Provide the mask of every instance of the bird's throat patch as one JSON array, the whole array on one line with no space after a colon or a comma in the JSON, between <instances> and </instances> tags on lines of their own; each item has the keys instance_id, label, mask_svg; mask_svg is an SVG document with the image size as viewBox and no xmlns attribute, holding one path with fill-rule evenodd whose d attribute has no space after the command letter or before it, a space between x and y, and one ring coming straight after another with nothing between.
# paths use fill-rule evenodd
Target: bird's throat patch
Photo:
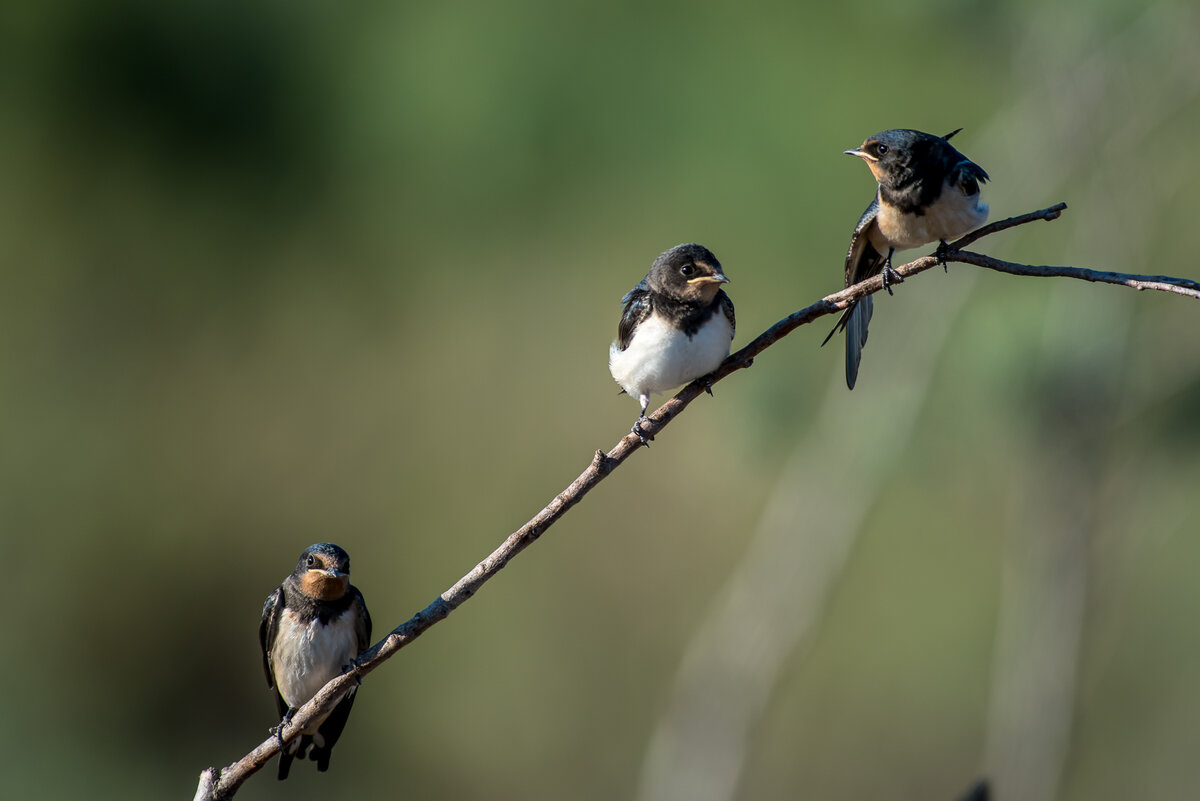
<instances>
[{"instance_id":1,"label":"bird's throat patch","mask_svg":"<svg viewBox=\"0 0 1200 801\"><path fill-rule=\"evenodd\" d=\"M346 593L349 580L347 576L334 577L321 570L308 570L301 579L302 589L305 595L324 601L333 601L342 598Z\"/></svg>"}]
</instances>

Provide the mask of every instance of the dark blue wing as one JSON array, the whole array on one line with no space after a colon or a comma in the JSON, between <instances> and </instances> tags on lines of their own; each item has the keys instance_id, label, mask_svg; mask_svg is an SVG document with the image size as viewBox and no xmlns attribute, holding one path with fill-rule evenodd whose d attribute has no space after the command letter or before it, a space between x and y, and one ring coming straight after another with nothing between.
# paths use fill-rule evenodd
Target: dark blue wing
<instances>
[{"instance_id":1,"label":"dark blue wing","mask_svg":"<svg viewBox=\"0 0 1200 801\"><path fill-rule=\"evenodd\" d=\"M876 219L879 209L879 202L877 194L864 211L855 227L845 261L845 286L850 286L881 273L885 259L870 242L869 232ZM846 331L845 367L847 384L850 389L854 387L861 358L861 351L867 339L868 327L873 311L873 299L867 296L848 307L822 343L826 344L837 331Z\"/></svg>"},{"instance_id":2,"label":"dark blue wing","mask_svg":"<svg viewBox=\"0 0 1200 801\"><path fill-rule=\"evenodd\" d=\"M731 341L736 333L736 325L734 305L732 301L724 291L719 291L718 295L721 303L721 308L731 327Z\"/></svg>"},{"instance_id":3,"label":"dark blue wing","mask_svg":"<svg viewBox=\"0 0 1200 801\"><path fill-rule=\"evenodd\" d=\"M845 262L844 286L848 287L881 272L884 257L871 245L868 234L868 230L878 216L879 204L877 194L862 214L854 229ZM837 333L845 329L855 305L846 309L833 328L821 344L823 346Z\"/></svg>"},{"instance_id":4,"label":"dark blue wing","mask_svg":"<svg viewBox=\"0 0 1200 801\"><path fill-rule=\"evenodd\" d=\"M949 170L948 179L951 185L959 187L967 196L976 194L980 191L979 184L990 180L988 174L980 167L972 162L951 146L950 149L958 159ZM942 137L943 140L948 140L963 129L959 128Z\"/></svg>"},{"instance_id":5,"label":"dark blue wing","mask_svg":"<svg viewBox=\"0 0 1200 801\"><path fill-rule=\"evenodd\" d=\"M883 256L871 245L868 233L869 229L875 222L879 209L879 200L877 194L864 211L854 229L845 262L845 283L847 287L878 274L882 270Z\"/></svg>"},{"instance_id":6,"label":"dark blue wing","mask_svg":"<svg viewBox=\"0 0 1200 801\"><path fill-rule=\"evenodd\" d=\"M978 194L980 190L980 184L989 181L989 175L979 166L965 157L952 167L948 179L952 186L957 186L967 196Z\"/></svg>"},{"instance_id":7,"label":"dark blue wing","mask_svg":"<svg viewBox=\"0 0 1200 801\"><path fill-rule=\"evenodd\" d=\"M624 310L618 331L618 346L620 350L625 350L632 340L635 329L651 313L650 291L647 282L643 279L623 297Z\"/></svg>"},{"instance_id":8,"label":"dark blue wing","mask_svg":"<svg viewBox=\"0 0 1200 801\"><path fill-rule=\"evenodd\" d=\"M275 688L276 684L271 663L271 653L275 639L278 633L280 617L282 613L284 602L282 585L274 590L265 600L260 625L259 637L262 650L264 671L266 676L268 687ZM288 705L277 690L276 695L277 708L281 716L287 712Z\"/></svg>"},{"instance_id":9,"label":"dark blue wing","mask_svg":"<svg viewBox=\"0 0 1200 801\"><path fill-rule=\"evenodd\" d=\"M351 590L353 597L353 607L355 611L356 625L355 629L358 648L360 652L369 647L372 628L372 622L363 597L360 591L352 585Z\"/></svg>"},{"instance_id":10,"label":"dark blue wing","mask_svg":"<svg viewBox=\"0 0 1200 801\"><path fill-rule=\"evenodd\" d=\"M270 662L270 654L274 640L278 632L279 620L283 605L283 598L282 587L278 587L265 599L260 625L259 637L262 650L264 669L269 687L275 687L273 672Z\"/></svg>"}]
</instances>

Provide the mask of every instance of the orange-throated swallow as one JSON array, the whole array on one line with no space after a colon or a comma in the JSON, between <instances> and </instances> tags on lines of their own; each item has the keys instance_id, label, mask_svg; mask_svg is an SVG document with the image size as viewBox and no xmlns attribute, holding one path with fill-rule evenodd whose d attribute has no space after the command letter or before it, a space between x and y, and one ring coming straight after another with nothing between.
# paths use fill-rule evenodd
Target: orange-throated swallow
<instances>
[{"instance_id":1,"label":"orange-throated swallow","mask_svg":"<svg viewBox=\"0 0 1200 801\"><path fill-rule=\"evenodd\" d=\"M903 281L891 266L892 253L939 241L938 256L943 254L946 243L984 224L989 208L980 198L980 184L988 180L987 172L961 154L947 141L962 129L941 137L910 129L892 129L871 136L859 147L843 152L863 159L878 183L877 194L855 225L845 264L845 287L883 272L884 288L891 294L891 284ZM848 307L822 345L841 329L846 332L846 379L849 389L854 388L873 308L872 296L867 296Z\"/></svg>"},{"instance_id":2,"label":"orange-throated swallow","mask_svg":"<svg viewBox=\"0 0 1200 801\"><path fill-rule=\"evenodd\" d=\"M317 543L304 550L294 570L265 601L260 626L260 640L268 686L276 689L277 708L284 721L274 730L277 735L299 707L303 706L329 681L353 666L359 653L370 645L371 620L361 592L349 583L350 561L346 551L331 543ZM317 762L317 771L327 770L331 752L346 724L357 688L352 688L331 712L305 729L301 735L281 748L278 779L287 779L293 758L304 758L311 746L310 758Z\"/></svg>"},{"instance_id":3,"label":"orange-throated swallow","mask_svg":"<svg viewBox=\"0 0 1200 801\"><path fill-rule=\"evenodd\" d=\"M729 281L713 253L699 244L681 244L663 253L656 258L645 278L622 298L624 309L618 329L618 338L610 346L609 359L610 372L617 383L640 403L640 414L630 430L648 445L640 429L653 393L662 392L687 383L713 372L728 356L735 331L734 304L720 287Z\"/></svg>"}]
</instances>

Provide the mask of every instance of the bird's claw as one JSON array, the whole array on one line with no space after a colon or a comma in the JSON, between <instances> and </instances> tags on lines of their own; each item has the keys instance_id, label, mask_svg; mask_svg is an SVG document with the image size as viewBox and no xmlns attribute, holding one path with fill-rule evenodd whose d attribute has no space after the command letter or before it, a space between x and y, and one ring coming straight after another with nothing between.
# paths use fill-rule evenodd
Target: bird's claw
<instances>
[{"instance_id":1,"label":"bird's claw","mask_svg":"<svg viewBox=\"0 0 1200 801\"><path fill-rule=\"evenodd\" d=\"M894 295L891 285L903 283L904 279L902 275L892 267L890 261L886 262L882 271L882 280L883 288L887 291L889 295Z\"/></svg>"},{"instance_id":2,"label":"bird's claw","mask_svg":"<svg viewBox=\"0 0 1200 801\"><path fill-rule=\"evenodd\" d=\"M638 437L642 445L648 448L650 447L650 443L648 437L641 431L640 424L647 419L643 413L635 422L631 428L631 433Z\"/></svg>"},{"instance_id":3,"label":"bird's claw","mask_svg":"<svg viewBox=\"0 0 1200 801\"><path fill-rule=\"evenodd\" d=\"M948 243L944 240L939 240L939 244L934 254L939 264L943 267L945 272L948 274L948 264L946 258L951 249Z\"/></svg>"},{"instance_id":4,"label":"bird's claw","mask_svg":"<svg viewBox=\"0 0 1200 801\"><path fill-rule=\"evenodd\" d=\"M703 377L702 381L703 381L705 392L711 396L716 397L713 395L712 386L713 383L711 374Z\"/></svg>"},{"instance_id":5,"label":"bird's claw","mask_svg":"<svg viewBox=\"0 0 1200 801\"><path fill-rule=\"evenodd\" d=\"M882 276L882 287L888 292L889 296L894 294L891 288L892 283L897 284L902 283L904 279L892 266L892 258L895 248L889 248L888 252L883 261Z\"/></svg>"},{"instance_id":6,"label":"bird's claw","mask_svg":"<svg viewBox=\"0 0 1200 801\"><path fill-rule=\"evenodd\" d=\"M356 686L361 686L362 682L362 674L360 668L359 663L357 658L352 658L345 668L348 672L353 672L354 676L355 676Z\"/></svg>"},{"instance_id":7,"label":"bird's claw","mask_svg":"<svg viewBox=\"0 0 1200 801\"><path fill-rule=\"evenodd\" d=\"M281 752L285 750L285 744L282 733L291 720L295 713L296 709L289 708L278 725L269 728L269 733L275 736Z\"/></svg>"}]
</instances>

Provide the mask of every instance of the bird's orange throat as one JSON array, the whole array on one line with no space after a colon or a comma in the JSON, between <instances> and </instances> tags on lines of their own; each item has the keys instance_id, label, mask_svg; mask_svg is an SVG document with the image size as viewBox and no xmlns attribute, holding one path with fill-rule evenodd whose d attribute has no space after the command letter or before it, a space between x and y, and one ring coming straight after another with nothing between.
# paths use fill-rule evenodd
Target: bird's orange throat
<instances>
[{"instance_id":1,"label":"bird's orange throat","mask_svg":"<svg viewBox=\"0 0 1200 801\"><path fill-rule=\"evenodd\" d=\"M308 570L301 579L303 593L310 597L325 601L333 601L342 598L347 591L349 582L348 576L334 577L323 571L315 570Z\"/></svg>"}]
</instances>

